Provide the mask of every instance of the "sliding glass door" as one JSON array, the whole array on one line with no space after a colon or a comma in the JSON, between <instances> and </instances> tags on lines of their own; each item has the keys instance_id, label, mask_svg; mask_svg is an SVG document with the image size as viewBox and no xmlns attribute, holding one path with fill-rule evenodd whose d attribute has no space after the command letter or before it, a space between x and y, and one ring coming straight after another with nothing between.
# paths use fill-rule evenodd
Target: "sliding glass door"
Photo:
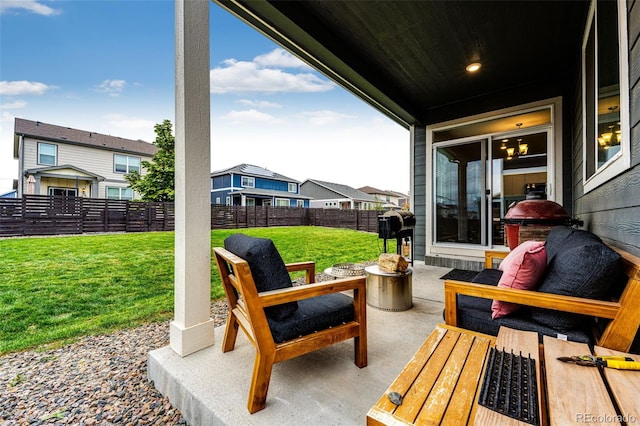
<instances>
[{"instance_id":1,"label":"sliding glass door","mask_svg":"<svg viewBox=\"0 0 640 426\"><path fill-rule=\"evenodd\" d=\"M460 244L492 247L505 245L504 236L504 217L510 207L516 202L530 198L546 198L548 191L548 149L551 132L550 126L524 129L517 130L485 135L481 138L470 138L439 141L433 144L434 186L433 232L435 244Z\"/></svg>"},{"instance_id":2,"label":"sliding glass door","mask_svg":"<svg viewBox=\"0 0 640 426\"><path fill-rule=\"evenodd\" d=\"M485 208L485 186L484 171L486 144L487 140L480 140L465 143L442 146L435 149L435 197L436 211L435 218L436 242L447 242L473 244L484 244L483 232L484 226L482 221Z\"/></svg>"}]
</instances>

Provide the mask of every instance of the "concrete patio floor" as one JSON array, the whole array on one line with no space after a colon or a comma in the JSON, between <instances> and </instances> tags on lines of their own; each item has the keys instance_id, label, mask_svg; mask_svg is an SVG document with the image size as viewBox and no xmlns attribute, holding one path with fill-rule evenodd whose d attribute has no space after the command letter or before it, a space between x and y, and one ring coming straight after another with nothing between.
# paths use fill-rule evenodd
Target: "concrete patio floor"
<instances>
[{"instance_id":1,"label":"concrete patio floor","mask_svg":"<svg viewBox=\"0 0 640 426\"><path fill-rule=\"evenodd\" d=\"M183 358L167 347L149 352L148 375L162 395L168 396L172 404L181 411L190 425L365 425L367 412L387 389L437 324L443 322L443 281L438 278L448 272L450 268L428 266L417 262L413 267L413 307L407 311L389 312L367 306L368 334L368 366L362 369L355 366L353 357L354 347L351 340L287 361L274 365L265 409L252 415L247 411L247 400L256 350L241 332L234 351L223 354L220 347L224 331L224 326L215 329L215 345Z\"/></svg>"}]
</instances>

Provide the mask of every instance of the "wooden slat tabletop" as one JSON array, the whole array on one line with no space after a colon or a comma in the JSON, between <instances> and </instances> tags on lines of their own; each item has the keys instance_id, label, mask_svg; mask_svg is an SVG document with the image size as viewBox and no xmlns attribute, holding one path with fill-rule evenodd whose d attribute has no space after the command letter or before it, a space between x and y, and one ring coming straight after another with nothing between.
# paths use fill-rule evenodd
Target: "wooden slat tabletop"
<instances>
[{"instance_id":1,"label":"wooden slat tabletop","mask_svg":"<svg viewBox=\"0 0 640 426\"><path fill-rule=\"evenodd\" d=\"M618 370L609 368L605 368L604 373L611 390L615 398L621 413L622 420L628 424L640 423L640 371ZM602 356L621 355L631 357L635 361L640 361L640 355L630 354L616 351L597 346L594 346L595 355Z\"/></svg>"},{"instance_id":2,"label":"wooden slat tabletop","mask_svg":"<svg viewBox=\"0 0 640 426\"><path fill-rule=\"evenodd\" d=\"M551 425L580 425L594 423L612 425L619 424L618 417L598 368L577 365L560 361L556 358L561 357L585 355L591 353L588 345L574 342L568 342L545 336L543 340L547 387L549 420ZM606 419L606 422L601 422L597 419Z\"/></svg>"}]
</instances>

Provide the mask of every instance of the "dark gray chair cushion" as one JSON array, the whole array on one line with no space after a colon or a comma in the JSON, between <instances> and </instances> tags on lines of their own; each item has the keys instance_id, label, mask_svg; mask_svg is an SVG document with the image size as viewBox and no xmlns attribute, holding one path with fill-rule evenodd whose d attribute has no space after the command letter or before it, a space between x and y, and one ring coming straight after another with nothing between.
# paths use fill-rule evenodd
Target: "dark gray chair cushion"
<instances>
[{"instance_id":1,"label":"dark gray chair cushion","mask_svg":"<svg viewBox=\"0 0 640 426\"><path fill-rule=\"evenodd\" d=\"M608 247L596 236L586 231L560 227L554 227L548 236L546 245L547 253L551 252L548 261L547 271L538 289L541 292L595 299L605 300L619 287L620 255ZM532 308L532 318L538 323L563 332L567 332L574 329L582 329L593 325L593 318L586 316L551 310L536 308Z\"/></svg>"},{"instance_id":2,"label":"dark gray chair cushion","mask_svg":"<svg viewBox=\"0 0 640 426\"><path fill-rule=\"evenodd\" d=\"M339 325L354 320L354 314L353 299L345 294L337 293L298 301L298 308L292 315L285 319L280 321L268 316L267 319L275 342L280 343L305 335Z\"/></svg>"},{"instance_id":3,"label":"dark gray chair cushion","mask_svg":"<svg viewBox=\"0 0 640 426\"><path fill-rule=\"evenodd\" d=\"M580 230L566 226L555 226L550 231L545 241L545 247L547 255L547 265L551 264L556 255L571 247L593 244L602 244L602 240L596 235L586 231Z\"/></svg>"},{"instance_id":4,"label":"dark gray chair cushion","mask_svg":"<svg viewBox=\"0 0 640 426\"><path fill-rule=\"evenodd\" d=\"M272 241L264 238L251 237L243 234L234 234L225 239L224 244L225 249L247 261L253 277L258 292L262 292L266 291L292 287L292 282L283 260ZM280 321L285 319L292 315L298 308L298 302L289 302L284 304L265 308L265 312L268 318Z\"/></svg>"},{"instance_id":5,"label":"dark gray chair cushion","mask_svg":"<svg viewBox=\"0 0 640 426\"><path fill-rule=\"evenodd\" d=\"M543 335L558 337L558 333L565 334L568 340L584 343L592 343L591 335L588 328L579 328L562 332L553 328L537 322L532 319L532 310L525 306L516 312L502 318L492 319L491 314L492 300L463 295L457 295L458 312L457 317L459 327L468 329L487 334L496 336L501 326L520 330L537 332L541 343ZM482 284L497 285L503 272L497 269L484 269L473 278L471 282Z\"/></svg>"},{"instance_id":6,"label":"dark gray chair cushion","mask_svg":"<svg viewBox=\"0 0 640 426\"><path fill-rule=\"evenodd\" d=\"M558 337L559 331L532 320L531 315L531 311L528 307L524 307L510 315L492 320L491 313L492 299L485 299L462 295L458 295L458 313L457 318L459 327L472 330L486 334L497 336L500 327L503 326L519 330L537 332L539 336L539 341L542 342L542 336L545 335L553 337ZM565 334L568 340L583 343L593 344L589 331L581 329L574 329L560 334Z\"/></svg>"}]
</instances>

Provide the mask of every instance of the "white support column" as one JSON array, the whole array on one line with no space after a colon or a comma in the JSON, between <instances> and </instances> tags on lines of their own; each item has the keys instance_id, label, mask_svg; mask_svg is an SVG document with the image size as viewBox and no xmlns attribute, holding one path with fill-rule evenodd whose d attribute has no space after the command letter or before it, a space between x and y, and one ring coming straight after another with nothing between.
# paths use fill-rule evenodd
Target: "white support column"
<instances>
[{"instance_id":1,"label":"white support column","mask_svg":"<svg viewBox=\"0 0 640 426\"><path fill-rule=\"evenodd\" d=\"M210 198L210 114L209 63L209 0L175 0L176 73L175 104L176 113L175 178L175 278L174 320L170 323L170 347L182 357L214 344L214 322L210 317L211 231L210 222L211 209Z\"/></svg>"}]
</instances>

